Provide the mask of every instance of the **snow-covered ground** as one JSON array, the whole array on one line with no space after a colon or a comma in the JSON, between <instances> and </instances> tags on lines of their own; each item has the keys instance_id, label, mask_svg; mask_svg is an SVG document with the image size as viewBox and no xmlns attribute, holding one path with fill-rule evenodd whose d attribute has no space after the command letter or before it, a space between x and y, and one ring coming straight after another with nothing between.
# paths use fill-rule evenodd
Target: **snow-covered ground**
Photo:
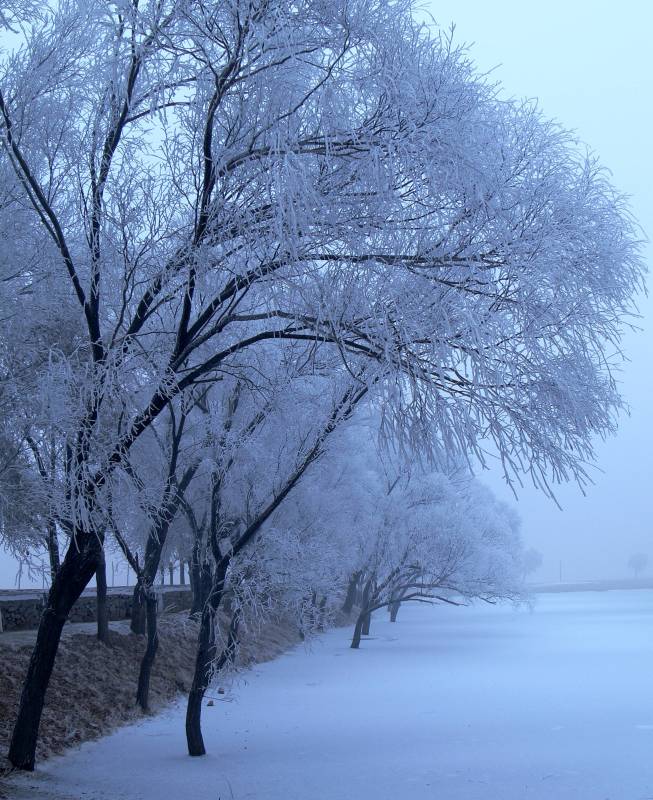
<instances>
[{"instance_id":1,"label":"snow-covered ground","mask_svg":"<svg viewBox=\"0 0 653 800\"><path fill-rule=\"evenodd\" d=\"M210 756L194 760L184 755L183 706L46 763L14 787L29 797L110 798L114 800L233 800L529 800L644 800L653 796L653 592L649 590L538 596L534 610L483 606L464 608L415 606L402 608L396 625L379 614L360 652L348 649L348 630L331 630L307 651L301 647L271 663L255 667L226 699L204 710L204 729Z\"/></svg>"}]
</instances>

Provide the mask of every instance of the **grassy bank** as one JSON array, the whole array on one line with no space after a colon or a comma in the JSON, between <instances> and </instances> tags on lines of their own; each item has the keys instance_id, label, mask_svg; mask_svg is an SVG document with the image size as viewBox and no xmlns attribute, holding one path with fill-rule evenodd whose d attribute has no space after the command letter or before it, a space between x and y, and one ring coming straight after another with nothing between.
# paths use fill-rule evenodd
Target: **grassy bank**
<instances>
[{"instance_id":1,"label":"grassy bank","mask_svg":"<svg viewBox=\"0 0 653 800\"><path fill-rule=\"evenodd\" d=\"M86 632L68 634L62 638L47 696L41 725L37 757L38 762L87 740L99 738L119 726L127 724L144 716L134 703L139 666L145 644L144 638L130 633L127 622L112 624L110 647L98 642L90 625ZM159 621L160 644L151 679L150 692L151 713L155 713L188 689L192 677L197 631L196 623L188 619L187 613L163 615ZM33 647L22 637L17 645L0 637L0 755L0 771L8 769L8 762L4 759L18 706L23 679ZM238 663L243 665L272 659L299 641L297 628L277 620L249 631L240 649Z\"/></svg>"}]
</instances>

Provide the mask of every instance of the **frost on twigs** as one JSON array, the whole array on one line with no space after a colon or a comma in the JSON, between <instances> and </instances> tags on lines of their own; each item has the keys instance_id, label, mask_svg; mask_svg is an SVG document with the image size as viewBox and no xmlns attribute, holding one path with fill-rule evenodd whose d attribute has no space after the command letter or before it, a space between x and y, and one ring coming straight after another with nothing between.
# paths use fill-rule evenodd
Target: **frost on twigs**
<instances>
[{"instance_id":1,"label":"frost on twigs","mask_svg":"<svg viewBox=\"0 0 653 800\"><path fill-rule=\"evenodd\" d=\"M402 445L427 449L435 436L450 452L484 454L480 442L492 441L508 474L526 470L546 490L547 480L584 479L594 436L613 432L620 403L614 380L620 334L642 279L637 227L597 163L581 154L570 136L531 105L500 101L449 37L429 33L412 22L409 3L357 2L190 5L176 2L110 6L103 3L63 4L44 11L0 65L3 190L1 224L12 236L3 240L4 300L17 312L4 321L4 339L13 351L19 341L35 343L15 355L25 364L8 385L27 398L14 424L22 432L28 419L40 444L49 432L73 449L61 494L50 502L69 527L97 526L95 505L132 447L166 406L197 386L236 374L257 383L267 380L262 347L270 342L283 353L284 367L373 387L383 405L385 434ZM73 338L59 325L43 340L33 332L65 312Z\"/></svg>"},{"instance_id":2,"label":"frost on twigs","mask_svg":"<svg viewBox=\"0 0 653 800\"><path fill-rule=\"evenodd\" d=\"M38 497L37 512L4 519L0 533L9 542L31 537L55 556L52 540L67 547L71 581L57 588L63 609L91 576L106 536L120 544L121 526L136 531L143 516L165 526L174 499L195 531L219 516L223 484L237 462L248 476L247 443L252 434L272 441L267 473L231 515L242 527L233 553L248 548L344 424L366 406L379 416L380 438L399 459L481 459L492 447L511 481L525 473L548 494L556 481L586 482L595 438L613 433L621 403L616 383L621 337L634 312L633 295L643 287L639 229L600 165L533 105L503 101L449 37L416 24L411 1L364 0L192 3L169 0L134 3L54 3L23 26L33 4L12 2L8 14L17 34L0 54L0 301L1 431L13 468L0 474L1 496ZM193 512L193 486L183 487L167 442L179 439L185 466L211 482L211 513ZM225 569L227 557L215 540L214 562ZM180 420L189 406L190 446Z\"/></svg>"}]
</instances>

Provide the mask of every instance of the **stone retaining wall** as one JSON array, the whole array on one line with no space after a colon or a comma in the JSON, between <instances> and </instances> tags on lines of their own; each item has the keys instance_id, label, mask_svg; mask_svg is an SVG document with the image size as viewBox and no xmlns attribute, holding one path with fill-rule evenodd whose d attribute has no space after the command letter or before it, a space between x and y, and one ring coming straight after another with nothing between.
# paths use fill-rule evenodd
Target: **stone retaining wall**
<instances>
[{"instance_id":1,"label":"stone retaining wall","mask_svg":"<svg viewBox=\"0 0 653 800\"><path fill-rule=\"evenodd\" d=\"M37 595L31 594L23 598L14 595L4 598L0 595L0 631L28 630L37 628L47 594ZM178 611L190 608L192 596L189 587L165 587L164 591L158 590L159 606L160 611ZM107 597L107 602L110 620L130 619L133 589L128 588L123 591L110 590ZM69 622L92 622L96 620L96 598L94 590L81 596L71 611L69 618Z\"/></svg>"}]
</instances>

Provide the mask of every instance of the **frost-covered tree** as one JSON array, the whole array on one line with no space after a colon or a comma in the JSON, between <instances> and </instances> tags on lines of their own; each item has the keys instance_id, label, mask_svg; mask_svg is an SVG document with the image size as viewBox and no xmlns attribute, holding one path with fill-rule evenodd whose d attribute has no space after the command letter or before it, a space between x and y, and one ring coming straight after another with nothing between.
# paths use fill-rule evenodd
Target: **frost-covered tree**
<instances>
[{"instance_id":1,"label":"frost-covered tree","mask_svg":"<svg viewBox=\"0 0 653 800\"><path fill-rule=\"evenodd\" d=\"M358 611L352 646L358 648L363 633L368 633L372 612L387 607L394 622L402 601L465 603L478 599L493 602L503 599L517 599L522 593L523 549L519 532L520 524L516 513L471 476L464 465L443 463L439 470L410 458L407 462L374 445L377 425L373 414L364 425L351 425L341 432L320 464L320 499L308 499L302 487L280 513L283 520L294 505L298 506L295 516L299 521L306 519L307 536L317 536L323 543L324 555L338 565L339 579L329 578L337 589L340 603L347 592L344 610L348 613L357 605ZM313 522L310 508L336 507L340 513L325 514ZM294 527L290 516L285 526Z\"/></svg>"},{"instance_id":2,"label":"frost-covered tree","mask_svg":"<svg viewBox=\"0 0 653 800\"><path fill-rule=\"evenodd\" d=\"M255 540L230 562L225 590L235 595L235 604L241 619L282 612L286 617L294 618L302 631L319 630L326 620L337 617L351 573L359 574L362 584L353 647L358 647L363 628L373 611L387 606L395 612L402 601L466 603L478 598L489 602L520 597L522 589L522 549L517 516L461 468L446 474L399 464L374 446L375 430L372 418L367 425L349 425L331 439L318 463L305 473L300 483L271 516ZM267 469L254 456L256 478Z\"/></svg>"},{"instance_id":3,"label":"frost-covered tree","mask_svg":"<svg viewBox=\"0 0 653 800\"><path fill-rule=\"evenodd\" d=\"M528 548L523 552L522 559L522 572L525 577L537 571L541 566L543 562L543 557L540 551L534 548Z\"/></svg>"},{"instance_id":4,"label":"frost-covered tree","mask_svg":"<svg viewBox=\"0 0 653 800\"><path fill-rule=\"evenodd\" d=\"M226 648L221 650L218 634L218 614L226 593L230 591L233 597L236 582L242 587L236 594L242 596L244 589L260 597L265 571L246 567L247 581L236 578L238 566L246 552L258 548L260 535L268 521L300 484L310 469L322 456L330 438L343 422L350 418L356 406L366 394L366 385L352 385L350 376L346 373L339 384L332 376L326 383L322 375L298 376L282 391L269 396L262 406L251 402L253 392L248 392L238 383L226 397L222 414L210 425L217 439L209 483L208 510L189 514L189 519L201 517L206 520L203 598L195 670L187 707L186 728L189 753L196 756L205 753L201 730L201 702L217 665L222 666L232 655L237 622L241 619L240 606L237 602ZM309 549L309 542L295 539L297 547ZM280 564L283 556L277 553L275 563ZM271 542L269 536L263 540L263 548ZM294 534L287 530L289 541Z\"/></svg>"},{"instance_id":5,"label":"frost-covered tree","mask_svg":"<svg viewBox=\"0 0 653 800\"><path fill-rule=\"evenodd\" d=\"M197 474L202 461L204 427L197 418L208 394L208 389L195 393L189 393L181 404L173 402L167 407L166 419L160 418L138 442L122 465L124 476L120 495L116 496L116 482L106 511L107 523L120 549L135 573L137 579L132 602L131 628L134 633L147 633L147 646L141 662L136 699L143 710L148 710L150 675L158 647L157 619L158 605L154 585L157 574L163 567L163 554L169 552L168 541L169 532L181 510L185 496Z\"/></svg>"},{"instance_id":6,"label":"frost-covered tree","mask_svg":"<svg viewBox=\"0 0 653 800\"><path fill-rule=\"evenodd\" d=\"M59 411L56 434L66 445L61 525L68 530L69 544L51 590L26 679L10 753L14 766L31 769L42 704L66 615L101 563L103 508L131 449L173 400L198 387L236 374L267 345L291 344L287 356L309 363L326 348L334 353L322 377L340 387L346 374L352 385L327 430L332 431L367 397L383 407L384 435L428 450L438 442L453 454L473 450L481 459L488 439L493 442L508 473L524 469L545 488L549 478L583 480L594 434L612 432L620 402L612 376L611 356L641 277L637 232L625 206L595 162L579 154L571 138L532 107L499 101L493 88L476 76L464 53L413 22L411 0L299 0L236 0L202 3L174 0L60 2L43 8L15 0L0 21L16 28L0 58L0 128L3 170L13 169L16 189L1 213L28 215L17 263L38 253L31 277L51 281L50 308L61 298L73 303L85 338L71 370L68 358L51 361L43 369ZM23 314L36 313L23 296Z\"/></svg>"},{"instance_id":7,"label":"frost-covered tree","mask_svg":"<svg viewBox=\"0 0 653 800\"><path fill-rule=\"evenodd\" d=\"M49 296L51 281L36 270L37 254L27 254L28 245L21 238L15 219L6 221L0 211L0 224L6 223L0 239L10 238L7 248L0 248L0 284L7 293L0 298L3 313L0 346L0 437L1 441L0 492L2 515L0 534L3 545L22 560L27 551L32 555L27 560L38 560L46 551L51 581L59 568L59 546L66 543L69 532L61 522L61 510L66 501L65 470L66 448L57 423L60 410L57 390L49 381L50 364L65 362L67 371L74 376L80 369L79 349L83 339L71 303L59 302L53 304ZM11 182L4 190L12 194Z\"/></svg>"},{"instance_id":8,"label":"frost-covered tree","mask_svg":"<svg viewBox=\"0 0 653 800\"><path fill-rule=\"evenodd\" d=\"M508 599L518 599L522 591L521 558L522 549L518 521L511 509L497 501L490 492L471 478L453 480L442 472L411 476L408 481L398 482L379 504L379 515L370 521L368 565L364 573L365 581L351 646L358 649L362 633L368 633L372 612L387 607L395 620L400 603L411 601L463 604L478 599L490 602Z\"/></svg>"},{"instance_id":9,"label":"frost-covered tree","mask_svg":"<svg viewBox=\"0 0 653 800\"><path fill-rule=\"evenodd\" d=\"M631 555L628 560L628 567L633 573L636 579L647 567L649 562L648 554L639 552Z\"/></svg>"},{"instance_id":10,"label":"frost-covered tree","mask_svg":"<svg viewBox=\"0 0 653 800\"><path fill-rule=\"evenodd\" d=\"M0 440L0 450L3 459L0 468L0 543L24 565L38 569L45 551L49 561L49 575L53 578L59 565L59 551L56 527L53 517L48 512L48 499L43 493L44 486L35 477L35 464L26 452L26 444L23 437L5 434Z\"/></svg>"},{"instance_id":11,"label":"frost-covered tree","mask_svg":"<svg viewBox=\"0 0 653 800\"><path fill-rule=\"evenodd\" d=\"M305 637L338 617L347 587L349 575L359 564L364 553L381 488L378 474L373 469L379 457L374 445L376 430L364 427L364 438L357 426L347 426L326 444L320 457L303 475L301 480L270 517L256 539L232 564L228 586L236 585L247 613L257 618L264 617L267 611L293 619ZM258 470L252 470L251 477L256 478Z\"/></svg>"}]
</instances>

